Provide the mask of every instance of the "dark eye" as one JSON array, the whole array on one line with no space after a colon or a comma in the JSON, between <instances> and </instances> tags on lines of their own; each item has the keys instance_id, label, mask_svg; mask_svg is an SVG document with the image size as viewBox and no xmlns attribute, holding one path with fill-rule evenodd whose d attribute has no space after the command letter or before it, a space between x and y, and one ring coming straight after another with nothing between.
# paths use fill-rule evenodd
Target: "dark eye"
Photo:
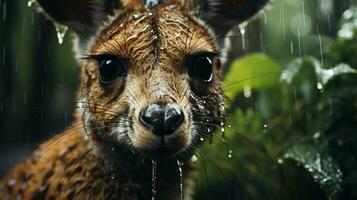
<instances>
[{"instance_id":1,"label":"dark eye","mask_svg":"<svg viewBox=\"0 0 357 200\"><path fill-rule=\"evenodd\" d=\"M206 83L208 83L212 81L213 77L212 70L213 72L213 60L216 55L217 57L216 53L210 52L200 52L188 56L186 62L188 68L188 72L190 77Z\"/></svg>"},{"instance_id":2,"label":"dark eye","mask_svg":"<svg viewBox=\"0 0 357 200\"><path fill-rule=\"evenodd\" d=\"M99 65L100 78L100 82L103 84L109 84L116 80L118 78L122 78L126 76L126 70L122 60L119 57L110 55L102 55L97 58Z\"/></svg>"}]
</instances>

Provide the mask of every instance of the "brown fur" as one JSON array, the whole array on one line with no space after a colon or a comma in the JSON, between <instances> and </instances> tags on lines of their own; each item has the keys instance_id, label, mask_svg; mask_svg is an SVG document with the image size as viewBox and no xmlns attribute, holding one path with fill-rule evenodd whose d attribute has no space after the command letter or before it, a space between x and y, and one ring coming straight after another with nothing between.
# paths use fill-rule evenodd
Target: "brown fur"
<instances>
[{"instance_id":1,"label":"brown fur","mask_svg":"<svg viewBox=\"0 0 357 200\"><path fill-rule=\"evenodd\" d=\"M183 163L185 199L190 199L189 178L193 172L190 160L196 148L203 144L201 139L212 136L214 129L221 124L223 114L222 79L220 58L213 58L213 81L207 84L191 78L188 74L185 57L197 52L215 52L219 51L215 36L208 27L191 13L197 13L195 9L181 0L172 0L153 6L144 5L138 0L132 1L124 0L119 3L124 9L117 11L115 17L104 26L95 28L97 33L89 40L81 27L88 23L94 26L89 20L71 16L63 17L54 10L50 1L38 1L52 18L69 26L79 34L80 43L88 45L88 59L78 61L81 65L81 82L78 94L79 107L76 112L77 120L68 130L52 138L37 148L28 159L14 168L0 183L0 199L120 199L124 200L141 199L150 199L152 195L152 178L153 162L157 162L156 199L180 199L180 180L178 162ZM139 122L138 117L141 109L151 103L177 103L182 109L185 117L183 123L171 136L159 137L153 134ZM107 86L100 85L98 62L91 57L102 54L116 55L126 59L125 66L128 75ZM78 4L71 4L69 11L79 16L81 12L90 13ZM93 26L83 30L93 30ZM73 27L76 23L81 25ZM57 2L61 0L51 0Z\"/></svg>"}]
</instances>

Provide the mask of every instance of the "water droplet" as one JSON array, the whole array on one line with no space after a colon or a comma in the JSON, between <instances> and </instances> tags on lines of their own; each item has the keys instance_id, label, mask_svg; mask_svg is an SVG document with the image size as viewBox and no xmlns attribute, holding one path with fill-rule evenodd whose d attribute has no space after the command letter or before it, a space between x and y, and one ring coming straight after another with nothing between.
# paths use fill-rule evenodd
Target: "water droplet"
<instances>
[{"instance_id":1,"label":"water droplet","mask_svg":"<svg viewBox=\"0 0 357 200\"><path fill-rule=\"evenodd\" d=\"M320 91L323 87L323 86L321 82L319 82L317 83L317 87Z\"/></svg>"},{"instance_id":2,"label":"water droplet","mask_svg":"<svg viewBox=\"0 0 357 200\"><path fill-rule=\"evenodd\" d=\"M16 183L16 180L14 179L9 179L8 184L9 187L14 187Z\"/></svg>"},{"instance_id":3,"label":"water droplet","mask_svg":"<svg viewBox=\"0 0 357 200\"><path fill-rule=\"evenodd\" d=\"M37 1L35 0L28 0L27 5L28 7L32 7L32 5Z\"/></svg>"},{"instance_id":4,"label":"water droplet","mask_svg":"<svg viewBox=\"0 0 357 200\"><path fill-rule=\"evenodd\" d=\"M196 155L193 155L191 159L192 162L197 162L198 158Z\"/></svg>"},{"instance_id":5,"label":"water droplet","mask_svg":"<svg viewBox=\"0 0 357 200\"><path fill-rule=\"evenodd\" d=\"M156 183L157 169L157 165L156 161L152 160L152 198L150 199L155 200L156 194Z\"/></svg>"},{"instance_id":6,"label":"water droplet","mask_svg":"<svg viewBox=\"0 0 357 200\"><path fill-rule=\"evenodd\" d=\"M200 141L202 141L203 143L204 139L203 136L202 138L201 136Z\"/></svg>"},{"instance_id":7,"label":"water droplet","mask_svg":"<svg viewBox=\"0 0 357 200\"><path fill-rule=\"evenodd\" d=\"M61 44L63 43L64 39L65 36L68 30L68 27L66 26L61 25L56 23L55 26L57 34L58 43Z\"/></svg>"},{"instance_id":8,"label":"water droplet","mask_svg":"<svg viewBox=\"0 0 357 200\"><path fill-rule=\"evenodd\" d=\"M182 166L183 168L183 163L181 163L178 159L177 161L178 167L180 179L180 200L183 200L184 199L183 186L183 171Z\"/></svg>"},{"instance_id":9,"label":"water droplet","mask_svg":"<svg viewBox=\"0 0 357 200\"><path fill-rule=\"evenodd\" d=\"M160 0L146 0L145 3L145 5L149 5L152 6L156 5L160 3Z\"/></svg>"},{"instance_id":10,"label":"water droplet","mask_svg":"<svg viewBox=\"0 0 357 200\"><path fill-rule=\"evenodd\" d=\"M266 124L265 123L263 127L266 128L269 126Z\"/></svg>"},{"instance_id":11,"label":"water droplet","mask_svg":"<svg viewBox=\"0 0 357 200\"><path fill-rule=\"evenodd\" d=\"M249 98L251 97L252 93L250 87L245 87L243 92L244 96L244 97Z\"/></svg>"},{"instance_id":12,"label":"water droplet","mask_svg":"<svg viewBox=\"0 0 357 200\"><path fill-rule=\"evenodd\" d=\"M232 154L233 152L234 151L230 150L228 152L228 158L232 158Z\"/></svg>"},{"instance_id":13,"label":"water droplet","mask_svg":"<svg viewBox=\"0 0 357 200\"><path fill-rule=\"evenodd\" d=\"M283 164L284 160L283 162L283 159L279 158L277 162L279 163L277 164Z\"/></svg>"},{"instance_id":14,"label":"water droplet","mask_svg":"<svg viewBox=\"0 0 357 200\"><path fill-rule=\"evenodd\" d=\"M241 36L242 42L242 49L245 50L246 48L246 29L247 23L243 23L239 25L239 29L242 37Z\"/></svg>"},{"instance_id":15,"label":"water droplet","mask_svg":"<svg viewBox=\"0 0 357 200\"><path fill-rule=\"evenodd\" d=\"M113 147L110 149L113 151L115 151L115 148Z\"/></svg>"},{"instance_id":16,"label":"water droplet","mask_svg":"<svg viewBox=\"0 0 357 200\"><path fill-rule=\"evenodd\" d=\"M321 135L320 132L316 132L313 136L314 139L318 139L320 136Z\"/></svg>"}]
</instances>

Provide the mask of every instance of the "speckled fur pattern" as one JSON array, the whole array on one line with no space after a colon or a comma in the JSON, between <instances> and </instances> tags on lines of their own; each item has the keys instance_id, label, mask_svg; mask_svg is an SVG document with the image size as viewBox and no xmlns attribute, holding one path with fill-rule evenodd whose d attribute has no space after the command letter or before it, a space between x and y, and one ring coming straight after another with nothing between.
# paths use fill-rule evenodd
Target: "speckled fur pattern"
<instances>
[{"instance_id":1,"label":"speckled fur pattern","mask_svg":"<svg viewBox=\"0 0 357 200\"><path fill-rule=\"evenodd\" d=\"M213 58L213 80L209 83L203 83L189 77L185 60L185 56L198 52L219 52L220 48L217 42L218 37L197 10L199 6L183 0L168 0L156 5L145 5L139 0L124 0L117 3L118 7L105 14L99 13L89 19L104 20L100 22L81 21L75 18L51 16L56 10L46 11L51 18L67 25L78 33L78 56L110 54L125 58L126 77L118 79L104 87L99 80L98 61L91 59L78 60L81 67L80 77L81 81L77 95L78 107L75 113L76 119L69 128L41 145L23 162L17 165L0 183L0 200L43 200L63 200L67 199L104 200L116 199L125 200L152 199L152 179L153 161L157 167L155 200L180 200L180 180L178 162L182 163L184 196L185 200L191 199L192 185L190 178L194 172L191 159L196 149L200 147L205 139L212 137L215 130L222 123L224 114L221 61L219 57ZM152 102L175 103L182 108L185 118L181 126L172 134L163 138L154 135L139 122L138 117L141 109ZM155 154L163 145L169 154ZM247 5L248 0L240 0L238 5ZM90 32L85 32L79 27L91 24L86 30ZM100 1L81 0L82 4L89 1L95 4ZM216 5L209 1L209 9ZM70 7L72 12L80 4ZM51 9L51 5L47 5L45 9ZM98 9L105 13L107 9ZM91 12L86 11L84 16Z\"/></svg>"}]
</instances>

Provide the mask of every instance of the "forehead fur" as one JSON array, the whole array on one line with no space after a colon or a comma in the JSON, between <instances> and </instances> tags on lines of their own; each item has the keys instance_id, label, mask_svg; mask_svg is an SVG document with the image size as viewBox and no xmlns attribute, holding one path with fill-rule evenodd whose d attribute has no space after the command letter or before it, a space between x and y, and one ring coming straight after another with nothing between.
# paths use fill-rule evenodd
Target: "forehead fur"
<instances>
[{"instance_id":1,"label":"forehead fur","mask_svg":"<svg viewBox=\"0 0 357 200\"><path fill-rule=\"evenodd\" d=\"M167 57L175 59L182 58L184 55L199 51L216 51L213 35L203 23L189 15L186 10L177 5L162 4L154 7L143 7L139 10L128 10L121 13L104 29L94 43L95 45L92 49L92 53L96 54L107 53L120 55L136 62L145 61L145 64L149 60Z\"/></svg>"}]
</instances>

